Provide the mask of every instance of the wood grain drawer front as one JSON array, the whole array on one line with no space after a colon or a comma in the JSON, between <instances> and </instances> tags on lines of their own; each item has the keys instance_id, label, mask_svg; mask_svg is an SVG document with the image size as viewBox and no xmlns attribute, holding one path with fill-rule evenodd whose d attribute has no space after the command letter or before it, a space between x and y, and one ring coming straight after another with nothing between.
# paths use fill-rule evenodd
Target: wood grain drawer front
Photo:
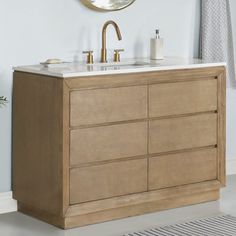
<instances>
[{"instance_id":1,"label":"wood grain drawer front","mask_svg":"<svg viewBox=\"0 0 236 236\"><path fill-rule=\"evenodd\" d=\"M206 114L184 117L165 119L150 121L149 129L149 153L159 153L178 150L185 149L215 145L217 144L217 113L209 113L211 114Z\"/></svg>"},{"instance_id":2,"label":"wood grain drawer front","mask_svg":"<svg viewBox=\"0 0 236 236\"><path fill-rule=\"evenodd\" d=\"M152 190L182 185L194 183L211 180L215 180L217 177L217 149L215 148L213 149L209 149L191 152L182 153L167 155L151 158L149 160L149 189Z\"/></svg>"},{"instance_id":3,"label":"wood grain drawer front","mask_svg":"<svg viewBox=\"0 0 236 236\"><path fill-rule=\"evenodd\" d=\"M70 173L70 204L74 204L102 199L118 196L141 192L147 191L147 159L138 159L140 160L135 160L112 163L101 165L89 167L80 168L76 169L72 169Z\"/></svg>"},{"instance_id":4,"label":"wood grain drawer front","mask_svg":"<svg viewBox=\"0 0 236 236\"><path fill-rule=\"evenodd\" d=\"M71 131L70 152L70 161L72 166L86 163L102 161L118 159L121 158L139 156L147 154L147 134L148 130L147 126L147 122L139 122L137 123L133 123L116 125L97 127L83 129L73 130Z\"/></svg>"},{"instance_id":5,"label":"wood grain drawer front","mask_svg":"<svg viewBox=\"0 0 236 236\"><path fill-rule=\"evenodd\" d=\"M96 124L139 119L147 118L147 86L134 86L132 87L113 88L107 89L88 90L80 91L75 91L71 92L71 96L70 100L71 104L71 116L70 120L71 126L76 126Z\"/></svg>"},{"instance_id":6,"label":"wood grain drawer front","mask_svg":"<svg viewBox=\"0 0 236 236\"><path fill-rule=\"evenodd\" d=\"M216 78L211 80L206 80L185 82L171 83L159 84L150 86L149 97L150 117L157 117L173 115L192 113L200 112L211 111L217 110L217 82Z\"/></svg>"}]
</instances>

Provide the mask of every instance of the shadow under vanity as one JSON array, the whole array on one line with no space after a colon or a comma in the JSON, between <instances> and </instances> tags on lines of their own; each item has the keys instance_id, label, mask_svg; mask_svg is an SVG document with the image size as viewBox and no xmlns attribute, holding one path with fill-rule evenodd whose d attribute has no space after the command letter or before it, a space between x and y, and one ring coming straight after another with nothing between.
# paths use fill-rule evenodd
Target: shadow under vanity
<instances>
[{"instance_id":1,"label":"shadow under vanity","mask_svg":"<svg viewBox=\"0 0 236 236\"><path fill-rule=\"evenodd\" d=\"M131 63L128 67L118 69L112 66L103 71L96 65L88 72L86 65L68 65L63 69L47 68L36 66L15 68L14 74L13 105L13 187L14 197L18 202L19 211L65 229L110 220L219 199L220 188L225 185L225 63L206 63L196 60L185 61L166 59L157 65L133 67Z\"/></svg>"}]
</instances>

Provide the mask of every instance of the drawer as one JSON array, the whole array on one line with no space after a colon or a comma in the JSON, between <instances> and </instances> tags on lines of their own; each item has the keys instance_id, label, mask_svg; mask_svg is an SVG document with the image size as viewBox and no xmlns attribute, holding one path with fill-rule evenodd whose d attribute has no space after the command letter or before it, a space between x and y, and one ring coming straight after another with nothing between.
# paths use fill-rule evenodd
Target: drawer
<instances>
[{"instance_id":1,"label":"drawer","mask_svg":"<svg viewBox=\"0 0 236 236\"><path fill-rule=\"evenodd\" d=\"M149 129L149 153L159 153L185 149L215 145L217 144L217 113L211 113L209 114L204 114L192 116L158 120L150 121Z\"/></svg>"},{"instance_id":2,"label":"drawer","mask_svg":"<svg viewBox=\"0 0 236 236\"><path fill-rule=\"evenodd\" d=\"M147 191L147 159L141 159L137 160L125 161L89 167L80 168L76 169L72 169L70 173L70 204L74 204L102 199L118 196L141 192Z\"/></svg>"},{"instance_id":3,"label":"drawer","mask_svg":"<svg viewBox=\"0 0 236 236\"><path fill-rule=\"evenodd\" d=\"M71 131L70 146L70 161L71 165L76 165L93 162L118 159L121 158L138 156L147 154L147 134L148 130L147 126L147 122L137 122L139 123L134 123L115 125L73 130Z\"/></svg>"},{"instance_id":4,"label":"drawer","mask_svg":"<svg viewBox=\"0 0 236 236\"><path fill-rule=\"evenodd\" d=\"M212 149L209 149L191 152L181 153L176 154L166 155L155 157L149 159L149 190L152 190L177 186L188 184L217 179L217 149L216 148Z\"/></svg>"},{"instance_id":5,"label":"drawer","mask_svg":"<svg viewBox=\"0 0 236 236\"><path fill-rule=\"evenodd\" d=\"M192 113L217 110L217 79L207 80L184 82L172 83L158 84L150 86L149 95L149 99L150 117L157 117L173 115Z\"/></svg>"},{"instance_id":6,"label":"drawer","mask_svg":"<svg viewBox=\"0 0 236 236\"><path fill-rule=\"evenodd\" d=\"M104 89L91 90L77 91L72 91L70 97L70 122L71 126L76 126L96 124L130 120L147 118L147 86L133 86L131 87L114 88Z\"/></svg>"}]
</instances>

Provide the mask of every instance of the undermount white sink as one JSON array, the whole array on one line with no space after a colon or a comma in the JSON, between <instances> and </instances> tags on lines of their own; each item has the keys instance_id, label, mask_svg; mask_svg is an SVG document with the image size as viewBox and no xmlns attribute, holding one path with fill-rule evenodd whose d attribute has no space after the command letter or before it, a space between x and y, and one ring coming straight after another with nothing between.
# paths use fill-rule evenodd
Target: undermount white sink
<instances>
[{"instance_id":1,"label":"undermount white sink","mask_svg":"<svg viewBox=\"0 0 236 236\"><path fill-rule=\"evenodd\" d=\"M50 68L59 68L73 65L74 66L78 65L79 66L86 67L90 67L96 69L104 69L115 68L134 67L139 67L152 66L157 66L158 64L151 61L145 61L139 60L141 61L132 61L118 62L98 63L90 64L82 63L68 62L64 62L56 64L41 64L45 67Z\"/></svg>"},{"instance_id":2,"label":"undermount white sink","mask_svg":"<svg viewBox=\"0 0 236 236\"><path fill-rule=\"evenodd\" d=\"M105 66L103 67L108 66L137 66L150 65L151 63L152 62L142 61L130 61L126 62L116 62L100 63L96 63L93 65L98 66Z\"/></svg>"},{"instance_id":3,"label":"undermount white sink","mask_svg":"<svg viewBox=\"0 0 236 236\"><path fill-rule=\"evenodd\" d=\"M144 67L148 66L148 67L153 65L154 66L158 65L155 62L155 64L150 62L144 61L135 61L133 62L125 62L109 63L100 63L88 65L94 68L100 68L101 70L116 69L121 69L126 67L130 68L135 67Z\"/></svg>"}]
</instances>

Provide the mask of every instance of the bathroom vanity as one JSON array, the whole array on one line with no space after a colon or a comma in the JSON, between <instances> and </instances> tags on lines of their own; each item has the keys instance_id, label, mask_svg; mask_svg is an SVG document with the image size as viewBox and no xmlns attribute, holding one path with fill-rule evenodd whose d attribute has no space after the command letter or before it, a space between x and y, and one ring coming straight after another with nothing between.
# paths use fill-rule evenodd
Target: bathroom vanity
<instances>
[{"instance_id":1,"label":"bathroom vanity","mask_svg":"<svg viewBox=\"0 0 236 236\"><path fill-rule=\"evenodd\" d=\"M220 188L225 184L225 63L205 63L199 60L190 60L169 58L159 63L138 61L105 65L98 64L94 65L68 64L46 68L41 65L20 67L14 69L13 110L13 187L14 197L18 202L19 211L65 229L131 216L215 200L219 199Z\"/></svg>"}]
</instances>

